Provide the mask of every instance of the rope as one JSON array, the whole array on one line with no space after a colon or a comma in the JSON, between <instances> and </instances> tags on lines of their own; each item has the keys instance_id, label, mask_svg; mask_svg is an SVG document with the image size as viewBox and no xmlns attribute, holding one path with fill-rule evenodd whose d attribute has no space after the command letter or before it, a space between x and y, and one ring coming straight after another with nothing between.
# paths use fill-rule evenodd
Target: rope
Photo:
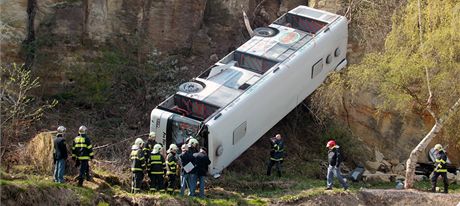
<instances>
[{"instance_id":1,"label":"rope","mask_svg":"<svg viewBox=\"0 0 460 206\"><path fill-rule=\"evenodd\" d=\"M120 144L133 139L136 138L144 136L146 136L150 133L144 133L146 134L142 134L130 137L121 141L115 143L102 145L100 146L94 147L93 150L102 149L114 146L115 145Z\"/></svg>"}]
</instances>

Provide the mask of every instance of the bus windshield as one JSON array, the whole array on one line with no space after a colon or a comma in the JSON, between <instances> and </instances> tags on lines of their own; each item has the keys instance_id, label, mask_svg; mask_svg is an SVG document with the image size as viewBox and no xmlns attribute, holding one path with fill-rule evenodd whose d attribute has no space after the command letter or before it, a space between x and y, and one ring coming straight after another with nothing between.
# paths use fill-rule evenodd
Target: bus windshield
<instances>
[{"instance_id":1,"label":"bus windshield","mask_svg":"<svg viewBox=\"0 0 460 206\"><path fill-rule=\"evenodd\" d=\"M169 131L167 132L168 136L167 141L167 145L169 145L173 143L177 145L179 147L183 144L184 144L186 139L190 136L192 136L197 139L199 140L199 137L197 135L198 129L199 131L200 122L196 121L193 120L180 115L175 114L174 113L168 121L169 128L168 129Z\"/></svg>"}]
</instances>

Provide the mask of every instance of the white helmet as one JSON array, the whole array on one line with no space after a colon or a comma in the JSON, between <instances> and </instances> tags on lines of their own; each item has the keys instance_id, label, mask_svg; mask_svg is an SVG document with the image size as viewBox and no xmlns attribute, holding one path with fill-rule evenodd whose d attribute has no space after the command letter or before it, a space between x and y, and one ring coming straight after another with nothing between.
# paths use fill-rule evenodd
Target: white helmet
<instances>
[{"instance_id":1,"label":"white helmet","mask_svg":"<svg viewBox=\"0 0 460 206\"><path fill-rule=\"evenodd\" d=\"M198 140L194 138L191 138L189 141L189 146L197 146L198 144Z\"/></svg>"},{"instance_id":2,"label":"white helmet","mask_svg":"<svg viewBox=\"0 0 460 206\"><path fill-rule=\"evenodd\" d=\"M136 139L134 144L138 146L142 146L143 143L144 145L144 141L140 138L138 138Z\"/></svg>"},{"instance_id":3,"label":"white helmet","mask_svg":"<svg viewBox=\"0 0 460 206\"><path fill-rule=\"evenodd\" d=\"M83 126L80 126L78 131L80 135L81 134L86 134L87 130L87 127L82 125Z\"/></svg>"},{"instance_id":4,"label":"white helmet","mask_svg":"<svg viewBox=\"0 0 460 206\"><path fill-rule=\"evenodd\" d=\"M59 126L57 129L57 133L59 134L63 134L66 130L67 129L63 126Z\"/></svg>"},{"instance_id":5,"label":"white helmet","mask_svg":"<svg viewBox=\"0 0 460 206\"><path fill-rule=\"evenodd\" d=\"M436 144L434 147L435 149L439 151L443 149L442 145L440 144Z\"/></svg>"},{"instance_id":6,"label":"white helmet","mask_svg":"<svg viewBox=\"0 0 460 206\"><path fill-rule=\"evenodd\" d=\"M155 139L156 135L156 133L152 131L152 132L149 133L149 139Z\"/></svg>"},{"instance_id":7,"label":"white helmet","mask_svg":"<svg viewBox=\"0 0 460 206\"><path fill-rule=\"evenodd\" d=\"M176 144L171 144L168 151L171 151L169 152L173 151L174 151L174 152L178 150L178 148Z\"/></svg>"},{"instance_id":8,"label":"white helmet","mask_svg":"<svg viewBox=\"0 0 460 206\"><path fill-rule=\"evenodd\" d=\"M158 153L162 148L161 144L155 144L153 148L152 153Z\"/></svg>"}]
</instances>

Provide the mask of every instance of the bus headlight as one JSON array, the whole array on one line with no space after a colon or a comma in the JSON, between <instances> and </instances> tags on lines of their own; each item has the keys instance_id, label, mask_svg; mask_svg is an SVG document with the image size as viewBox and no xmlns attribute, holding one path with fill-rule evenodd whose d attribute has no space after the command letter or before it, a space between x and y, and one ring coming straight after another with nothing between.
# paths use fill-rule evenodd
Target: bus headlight
<instances>
[{"instance_id":1,"label":"bus headlight","mask_svg":"<svg viewBox=\"0 0 460 206\"><path fill-rule=\"evenodd\" d=\"M221 145L219 145L216 150L216 155L218 156L222 155L223 151L223 146Z\"/></svg>"}]
</instances>

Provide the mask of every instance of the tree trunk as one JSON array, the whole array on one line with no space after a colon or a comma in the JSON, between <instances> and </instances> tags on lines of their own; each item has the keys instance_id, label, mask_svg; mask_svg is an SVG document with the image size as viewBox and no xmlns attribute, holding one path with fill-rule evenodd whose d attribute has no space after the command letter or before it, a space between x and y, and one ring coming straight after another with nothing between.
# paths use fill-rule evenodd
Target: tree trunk
<instances>
[{"instance_id":1,"label":"tree trunk","mask_svg":"<svg viewBox=\"0 0 460 206\"><path fill-rule=\"evenodd\" d=\"M36 37L35 36L35 27L34 23L35 17L37 10L37 0L28 0L27 3L27 13L28 17L27 22L27 34L26 38L23 42L26 48L26 55L25 66L27 69L31 69L35 58L36 47L35 42Z\"/></svg>"},{"instance_id":2,"label":"tree trunk","mask_svg":"<svg viewBox=\"0 0 460 206\"><path fill-rule=\"evenodd\" d=\"M436 123L435 124L431 130L421 141L411 153L406 163L405 187L404 188L409 189L413 187L415 172L416 163L420 155L431 141L439 132L442 128L444 124L445 121L449 119L452 115L456 113L460 104L460 97L453 106L445 113L441 119L436 119Z\"/></svg>"}]
</instances>

